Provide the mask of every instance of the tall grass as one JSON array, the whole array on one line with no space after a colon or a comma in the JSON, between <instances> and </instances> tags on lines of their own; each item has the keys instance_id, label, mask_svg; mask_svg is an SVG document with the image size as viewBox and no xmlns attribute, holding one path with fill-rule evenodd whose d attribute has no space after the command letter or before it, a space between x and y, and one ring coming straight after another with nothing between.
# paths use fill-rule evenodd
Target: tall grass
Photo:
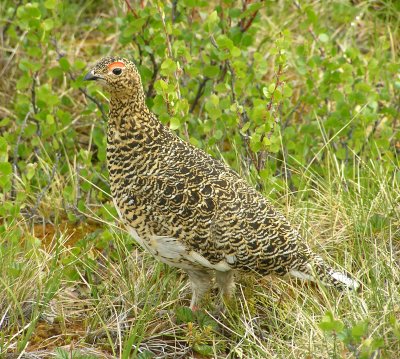
<instances>
[{"instance_id":1,"label":"tall grass","mask_svg":"<svg viewBox=\"0 0 400 359\"><path fill-rule=\"evenodd\" d=\"M75 247L68 242L69 233L54 232L47 248L43 248L40 241L32 236L32 229L22 222L9 225L8 232L18 231L17 237L2 237L0 302L2 310L1 325L3 329L0 339L2 354L15 350L36 350L39 356L46 357L53 347L69 348L68 343L73 341L76 357L92 350L91 355L129 358L152 352L155 356L191 355L193 347L206 345L209 355L252 358L279 357L291 358L364 357L379 357L396 358L400 350L398 317L400 313L399 213L398 200L400 195L399 182L376 161L362 162L355 158L352 170L348 172L326 147L324 173L315 173L308 166L291 168L301 173L303 185L301 191L284 195L275 202L303 232L309 243L333 265L345 269L362 283L362 292L343 293L288 278L239 276L235 303L222 312L217 311L218 297L210 296L204 307L212 325L202 326L202 322L192 317L193 323L179 320L176 311L189 303L190 292L183 273L155 261L146 253L137 248L130 237L111 223L83 236L86 245ZM321 329L319 325L328 313L343 324L338 332ZM57 334L45 339L37 334L39 323ZM109 240L101 252L97 249L103 235ZM383 340L376 349L371 345L379 339Z\"/></svg>"},{"instance_id":2,"label":"tall grass","mask_svg":"<svg viewBox=\"0 0 400 359\"><path fill-rule=\"evenodd\" d=\"M280 114L282 122L291 117L291 127L307 125L304 131L311 131L310 149L302 156L287 148L290 140L297 146L296 131L288 138L283 127L278 126L279 156L269 151L267 161L268 175L264 177L250 169L242 141L228 138L228 151L221 138L215 139L211 124L202 104L191 120L192 138L200 146L224 158L253 183L289 218L313 249L333 266L344 269L363 284L361 292L339 292L317 285L288 278L238 275L236 297L221 311L217 291L211 291L198 314L189 312L190 289L184 272L157 262L139 247L120 225L109 194L104 157L104 122L95 104L77 89L83 85L71 79L68 71L83 72L85 65L106 52L136 51L130 43L120 44L118 36L122 26L127 27L127 7L121 2L69 2L53 31L60 30L57 46L65 48L72 63L78 58L77 67L46 78L60 100L59 107L72 117L68 123L63 113L56 116L60 124L52 136L43 137L32 124L40 121L35 117L24 127L22 120L28 110L34 112L31 85L24 87L23 74L35 75L20 60L39 54L45 65L44 76L60 68L57 58L61 51L50 38L48 47L33 46L26 48L28 31L21 31L22 14L13 16L14 2L0 2L1 24L10 26L0 39L5 56L0 59L4 71L0 87L0 161L20 168L13 178L17 196L11 201L1 172L0 212L6 214L0 221L0 357L71 358L191 358L400 358L400 184L398 154L398 114L393 114L399 78L379 69L398 65L399 31L396 1L321 2L317 1L291 2L281 1L268 5L261 20L259 49L265 52L268 66L263 82L273 81L272 37L284 29L291 30L293 41L285 50L288 54L287 84L293 84L295 103L289 103L294 112ZM340 88L309 86L312 78L319 83L325 74L312 60L301 77L296 71L301 67L301 55L308 60L318 56L327 36L318 37L314 32L321 29L341 41L326 44L325 58L353 47L361 54L350 62L354 73L361 73L366 84L366 99L337 131L327 127L327 114L322 111L325 107L332 111L346 83ZM340 155L339 141L363 114L374 115L378 111L376 122L365 124L365 134L378 133L377 137L362 138L363 147ZM355 10L359 13L357 20L348 26L339 17ZM104 95L91 88L88 94L106 103ZM298 19L314 18L313 25L305 29ZM296 46L303 44L311 51L305 55ZM385 128L389 115L397 119ZM40 130L51 128L52 117ZM211 1L202 12L216 5ZM380 90L384 94L376 100L375 96ZM208 87L204 99L213 92ZM328 92L326 100L318 94ZM156 49L156 44L146 44L151 49ZM36 86L44 85L37 78Z\"/></svg>"}]
</instances>

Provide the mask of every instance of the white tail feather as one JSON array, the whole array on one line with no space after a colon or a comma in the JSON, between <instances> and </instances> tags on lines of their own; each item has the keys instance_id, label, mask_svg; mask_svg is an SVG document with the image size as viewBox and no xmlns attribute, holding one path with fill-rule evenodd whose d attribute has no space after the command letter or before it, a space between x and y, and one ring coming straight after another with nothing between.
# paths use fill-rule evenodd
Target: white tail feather
<instances>
[{"instance_id":1,"label":"white tail feather","mask_svg":"<svg viewBox=\"0 0 400 359\"><path fill-rule=\"evenodd\" d=\"M335 271L332 271L330 274L334 279L344 284L348 288L352 290L357 290L360 286L360 284L343 273ZM300 279L305 280L316 282L316 278L313 276L309 274L296 270L291 270L289 273L293 276ZM326 284L328 283L323 283Z\"/></svg>"},{"instance_id":2,"label":"white tail feather","mask_svg":"<svg viewBox=\"0 0 400 359\"><path fill-rule=\"evenodd\" d=\"M332 272L331 274L333 278L345 284L349 289L356 290L360 287L360 284L356 281L350 278L346 275L344 273L338 272Z\"/></svg>"}]
</instances>

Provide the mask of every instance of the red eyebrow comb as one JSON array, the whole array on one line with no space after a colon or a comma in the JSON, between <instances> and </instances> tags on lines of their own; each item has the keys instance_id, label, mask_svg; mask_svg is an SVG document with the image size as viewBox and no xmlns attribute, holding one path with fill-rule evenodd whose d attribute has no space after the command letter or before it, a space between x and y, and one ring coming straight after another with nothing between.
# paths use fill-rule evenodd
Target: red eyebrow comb
<instances>
[{"instance_id":1,"label":"red eyebrow comb","mask_svg":"<svg viewBox=\"0 0 400 359\"><path fill-rule=\"evenodd\" d=\"M109 63L108 68L111 70L117 67L124 68L125 66L126 65L122 62L114 62L110 64Z\"/></svg>"}]
</instances>

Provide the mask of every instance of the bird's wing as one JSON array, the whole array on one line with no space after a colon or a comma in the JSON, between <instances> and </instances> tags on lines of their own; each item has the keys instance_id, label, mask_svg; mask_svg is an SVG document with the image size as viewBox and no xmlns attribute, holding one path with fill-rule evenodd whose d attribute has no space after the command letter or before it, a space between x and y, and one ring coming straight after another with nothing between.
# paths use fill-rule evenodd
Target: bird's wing
<instances>
[{"instance_id":1,"label":"bird's wing","mask_svg":"<svg viewBox=\"0 0 400 359\"><path fill-rule=\"evenodd\" d=\"M274 258L283 253L280 249L284 248L286 257L297 250L296 235L283 216L276 212L265 198L227 166L200 150L183 142L173 145L173 152L168 155L157 173L146 177L146 181L153 183L154 192L151 209L161 222L169 224L164 227L172 231L161 235L178 236L191 249L199 253L213 264L225 260L234 267L251 268L259 268L264 260L264 266L271 266Z\"/></svg>"}]
</instances>

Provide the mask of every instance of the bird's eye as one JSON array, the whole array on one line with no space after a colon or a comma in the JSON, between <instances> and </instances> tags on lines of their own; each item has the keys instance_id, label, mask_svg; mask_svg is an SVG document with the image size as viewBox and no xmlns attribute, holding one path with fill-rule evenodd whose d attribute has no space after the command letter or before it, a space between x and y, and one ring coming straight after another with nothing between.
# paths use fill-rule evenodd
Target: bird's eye
<instances>
[{"instance_id":1,"label":"bird's eye","mask_svg":"<svg viewBox=\"0 0 400 359\"><path fill-rule=\"evenodd\" d=\"M122 73L122 69L120 68L115 68L112 70L113 74L118 75L120 75Z\"/></svg>"}]
</instances>

